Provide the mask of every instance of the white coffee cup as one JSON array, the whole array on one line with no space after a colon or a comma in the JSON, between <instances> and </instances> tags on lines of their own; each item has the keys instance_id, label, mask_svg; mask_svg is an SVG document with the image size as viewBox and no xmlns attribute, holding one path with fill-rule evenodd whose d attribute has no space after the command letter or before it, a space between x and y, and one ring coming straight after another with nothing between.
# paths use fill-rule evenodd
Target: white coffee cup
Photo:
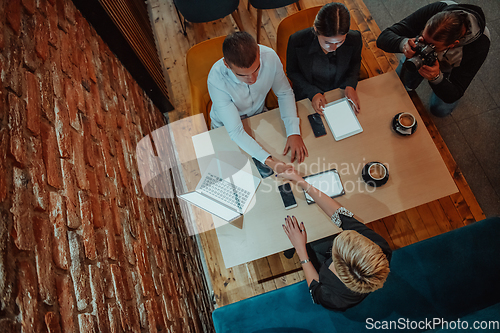
<instances>
[{"instance_id":1,"label":"white coffee cup","mask_svg":"<svg viewBox=\"0 0 500 333\"><path fill-rule=\"evenodd\" d=\"M400 114L397 119L398 125L406 129L410 129L415 125L416 121L415 117L410 113L404 112Z\"/></svg>"}]
</instances>

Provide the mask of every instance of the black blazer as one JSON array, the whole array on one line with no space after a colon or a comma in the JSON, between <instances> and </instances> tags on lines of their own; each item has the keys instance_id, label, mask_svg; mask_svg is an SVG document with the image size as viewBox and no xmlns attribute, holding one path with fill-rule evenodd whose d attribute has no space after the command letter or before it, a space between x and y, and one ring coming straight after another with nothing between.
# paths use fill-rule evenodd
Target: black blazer
<instances>
[{"instance_id":1,"label":"black blazer","mask_svg":"<svg viewBox=\"0 0 500 333\"><path fill-rule=\"evenodd\" d=\"M313 43L319 43L312 27L297 32L290 36L287 48L287 61L286 70L288 78L291 80L296 99L297 101L306 98L312 99L317 93L325 93L315 86L312 74L313 57L309 52ZM348 86L356 88L358 80L361 61L361 55L362 43L360 31L350 30L347 34L345 42L337 49L337 71L334 80L340 84L337 88L344 88Z\"/></svg>"}]
</instances>

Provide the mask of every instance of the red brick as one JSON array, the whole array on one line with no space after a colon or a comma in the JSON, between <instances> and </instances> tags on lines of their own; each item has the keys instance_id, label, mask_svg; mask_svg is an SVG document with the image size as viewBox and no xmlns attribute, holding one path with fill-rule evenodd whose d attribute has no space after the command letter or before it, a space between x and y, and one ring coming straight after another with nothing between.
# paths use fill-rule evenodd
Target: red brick
<instances>
[{"instance_id":1,"label":"red brick","mask_svg":"<svg viewBox=\"0 0 500 333\"><path fill-rule=\"evenodd\" d=\"M77 183L79 188L84 190L88 190L89 186L87 178L87 174L85 165L84 156L85 149L84 148L83 136L76 132L72 130L73 154L73 162L75 167L75 171Z\"/></svg>"},{"instance_id":2,"label":"red brick","mask_svg":"<svg viewBox=\"0 0 500 333\"><path fill-rule=\"evenodd\" d=\"M49 125L44 122L41 122L42 149L45 166L47 173L47 180L48 184L56 188L61 188L61 174L60 163L57 151L57 143L56 134L53 127Z\"/></svg>"},{"instance_id":3,"label":"red brick","mask_svg":"<svg viewBox=\"0 0 500 333\"><path fill-rule=\"evenodd\" d=\"M87 193L83 191L79 191L78 195L79 197L80 209L82 225L82 235L85 252L86 257L91 260L97 260L97 254L95 244L94 228L92 220L92 210L90 197Z\"/></svg>"},{"instance_id":4,"label":"red brick","mask_svg":"<svg viewBox=\"0 0 500 333\"><path fill-rule=\"evenodd\" d=\"M71 137L69 121L68 111L64 102L59 99L55 99L55 105L54 109L55 113L55 122L54 126L56 131L58 144L60 157L65 158L71 158Z\"/></svg>"},{"instance_id":5,"label":"red brick","mask_svg":"<svg viewBox=\"0 0 500 333\"><path fill-rule=\"evenodd\" d=\"M95 143L93 142L92 137L90 131L90 123L89 119L85 116L82 116L83 130L83 150L80 152L83 153L83 156L86 164L94 168L96 164L94 150Z\"/></svg>"},{"instance_id":6,"label":"red brick","mask_svg":"<svg viewBox=\"0 0 500 333\"><path fill-rule=\"evenodd\" d=\"M110 266L115 294L116 300L120 314L121 322L123 330L128 331L130 324L129 317L127 314L127 306L124 293L124 288L121 273L120 267L114 264L111 264Z\"/></svg>"},{"instance_id":7,"label":"red brick","mask_svg":"<svg viewBox=\"0 0 500 333\"><path fill-rule=\"evenodd\" d=\"M3 50L5 45L4 33L4 20L0 20L0 31L3 33L0 33L0 50ZM0 14L2 18L6 16L4 16L3 8L0 8ZM1 70L1 66L0 64L0 68Z\"/></svg>"},{"instance_id":8,"label":"red brick","mask_svg":"<svg viewBox=\"0 0 500 333\"><path fill-rule=\"evenodd\" d=\"M72 282L70 277L66 275L57 276L56 280L57 292L58 296L59 310L61 317L61 324L63 332L76 332L77 328L75 324L75 320L74 315L76 311L75 300L73 294L73 289Z\"/></svg>"},{"instance_id":9,"label":"red brick","mask_svg":"<svg viewBox=\"0 0 500 333\"><path fill-rule=\"evenodd\" d=\"M95 83L97 83L97 80L95 70L94 56L92 52L92 50L90 46L86 46L84 55L86 66L87 66L86 71L88 73L89 79Z\"/></svg>"},{"instance_id":10,"label":"red brick","mask_svg":"<svg viewBox=\"0 0 500 333\"><path fill-rule=\"evenodd\" d=\"M47 14L47 1L49 0L39 0L37 1L37 5L38 13L40 13L46 20Z\"/></svg>"},{"instance_id":11,"label":"red brick","mask_svg":"<svg viewBox=\"0 0 500 333\"><path fill-rule=\"evenodd\" d=\"M5 15L7 19L7 22L11 28L12 28L16 35L19 35L20 30L21 26L21 9L20 0L6 0L5 11Z\"/></svg>"},{"instance_id":12,"label":"red brick","mask_svg":"<svg viewBox=\"0 0 500 333\"><path fill-rule=\"evenodd\" d=\"M53 259L57 267L65 270L69 270L69 245L67 235L66 220L64 214L63 197L55 192L50 192L50 221L54 228L53 249Z\"/></svg>"},{"instance_id":13,"label":"red brick","mask_svg":"<svg viewBox=\"0 0 500 333\"><path fill-rule=\"evenodd\" d=\"M163 319L160 312L159 311L158 306L154 298L149 300L146 300L145 305L148 317L149 331L150 333L161 331L163 330Z\"/></svg>"},{"instance_id":14,"label":"red brick","mask_svg":"<svg viewBox=\"0 0 500 333\"><path fill-rule=\"evenodd\" d=\"M8 92L8 106L10 110L9 115L8 125L10 133L10 147L9 152L15 159L20 166L23 167L25 166L27 161L25 136L24 136L23 132L25 113L25 109L23 101L18 98L15 94Z\"/></svg>"},{"instance_id":15,"label":"red brick","mask_svg":"<svg viewBox=\"0 0 500 333\"><path fill-rule=\"evenodd\" d=\"M87 265L85 265L85 257L81 242L80 236L74 231L68 231L68 237L71 259L70 271L74 286L75 296L76 294L77 307L79 311L84 311L90 303L90 289Z\"/></svg>"},{"instance_id":16,"label":"red brick","mask_svg":"<svg viewBox=\"0 0 500 333\"><path fill-rule=\"evenodd\" d=\"M112 197L111 202L111 208L113 219L112 218L114 230L116 235L121 235L122 233L122 226L120 218L121 217L117 203L117 199Z\"/></svg>"},{"instance_id":17,"label":"red brick","mask_svg":"<svg viewBox=\"0 0 500 333\"><path fill-rule=\"evenodd\" d=\"M34 16L26 16L23 23L23 31L21 35L22 54L24 62L24 66L31 71L35 71L40 65L41 61L37 56L35 50L35 23Z\"/></svg>"},{"instance_id":18,"label":"red brick","mask_svg":"<svg viewBox=\"0 0 500 333\"><path fill-rule=\"evenodd\" d=\"M75 190L73 166L70 162L64 159L61 159L61 165L63 180L65 200L66 204L67 220L67 224L69 228L77 228L81 225L80 219L77 212L78 208L78 204Z\"/></svg>"},{"instance_id":19,"label":"red brick","mask_svg":"<svg viewBox=\"0 0 500 333\"><path fill-rule=\"evenodd\" d=\"M84 49L85 43L86 43L85 36L85 31L84 33L85 28L87 28L84 23L85 20L80 11L76 11L75 14L75 34L76 32L75 40L76 46L80 48L80 49Z\"/></svg>"},{"instance_id":20,"label":"red brick","mask_svg":"<svg viewBox=\"0 0 500 333\"><path fill-rule=\"evenodd\" d=\"M6 197L8 192L7 183L7 169L6 171L7 163L6 155L7 149L8 135L6 129L2 129L0 132L0 203L4 201Z\"/></svg>"},{"instance_id":21,"label":"red brick","mask_svg":"<svg viewBox=\"0 0 500 333\"><path fill-rule=\"evenodd\" d=\"M103 232L96 232L95 235L97 254L98 266L101 270L101 274L103 281L104 294L106 298L114 298L114 290L111 275L110 269L108 263L108 255L106 242L106 234Z\"/></svg>"},{"instance_id":22,"label":"red brick","mask_svg":"<svg viewBox=\"0 0 500 333\"><path fill-rule=\"evenodd\" d=\"M95 117L95 106L96 102L93 99L93 95L89 92L85 91L84 95L85 99L85 114L87 118L88 121L87 128L85 128L85 122L84 125L84 131L87 131L93 138L97 139L98 137L97 125Z\"/></svg>"},{"instance_id":23,"label":"red brick","mask_svg":"<svg viewBox=\"0 0 500 333\"><path fill-rule=\"evenodd\" d=\"M115 238L115 234L112 219L112 215L109 203L105 200L103 200L101 206L101 210L103 215L104 225L106 236L107 241L108 257L113 260L117 260L116 245Z\"/></svg>"},{"instance_id":24,"label":"red brick","mask_svg":"<svg viewBox=\"0 0 500 333\"><path fill-rule=\"evenodd\" d=\"M147 267L144 262L145 262L143 250L141 246L137 242L134 245L134 251L136 255L137 261L137 270L141 284L142 290L144 297L150 297L152 292L153 286L152 287L153 282L151 276L147 270Z\"/></svg>"},{"instance_id":25,"label":"red brick","mask_svg":"<svg viewBox=\"0 0 500 333\"><path fill-rule=\"evenodd\" d=\"M95 317L90 314L86 313L84 314L78 314L80 333L96 333L98 332L97 327L95 321Z\"/></svg>"},{"instance_id":26,"label":"red brick","mask_svg":"<svg viewBox=\"0 0 500 333\"><path fill-rule=\"evenodd\" d=\"M105 195L108 193L108 189L106 179L105 171L102 159L102 155L100 151L101 150L99 146L95 145L95 146L98 151L95 155L96 159L96 165L94 170L95 170L97 177L97 181L99 185L99 192L101 195Z\"/></svg>"},{"instance_id":27,"label":"red brick","mask_svg":"<svg viewBox=\"0 0 500 333\"><path fill-rule=\"evenodd\" d=\"M129 186L128 175L128 173L126 167L122 144L121 140L117 142L116 143L116 155L119 173L120 173L121 184L126 188Z\"/></svg>"},{"instance_id":28,"label":"red brick","mask_svg":"<svg viewBox=\"0 0 500 333\"><path fill-rule=\"evenodd\" d=\"M91 92L92 100L94 104L94 108L93 108L95 116L95 120L97 124L102 129L105 125L105 119L103 114L101 96L100 98L99 90L96 84L95 84L91 86Z\"/></svg>"},{"instance_id":29,"label":"red brick","mask_svg":"<svg viewBox=\"0 0 500 333\"><path fill-rule=\"evenodd\" d=\"M110 151L108 138L105 130L104 129L100 129L101 149L101 153L103 158L105 170L108 177L112 177L114 175L113 171L113 167L114 163L113 163L110 155Z\"/></svg>"},{"instance_id":30,"label":"red brick","mask_svg":"<svg viewBox=\"0 0 500 333\"><path fill-rule=\"evenodd\" d=\"M82 85L82 79L81 77L75 82L74 89L76 96L77 109L83 112L84 113L86 112L85 105L84 88ZM75 74L78 71L74 70Z\"/></svg>"},{"instance_id":31,"label":"red brick","mask_svg":"<svg viewBox=\"0 0 500 333\"><path fill-rule=\"evenodd\" d=\"M14 187L13 192L12 206L10 211L13 215L13 221L14 227L13 234L14 242L19 250L32 250L34 247L34 238L32 224L30 217L30 200L31 196L28 190L29 178L23 170L15 167L13 169L13 183Z\"/></svg>"},{"instance_id":32,"label":"red brick","mask_svg":"<svg viewBox=\"0 0 500 333\"><path fill-rule=\"evenodd\" d=\"M66 78L64 82L67 110L69 111L69 117L70 123L73 128L78 131L80 130L80 123L78 115L77 102L73 85L72 81L70 79Z\"/></svg>"},{"instance_id":33,"label":"red brick","mask_svg":"<svg viewBox=\"0 0 500 333\"><path fill-rule=\"evenodd\" d=\"M109 323L107 314L107 310L104 296L103 281L101 275L100 270L97 266L93 265L89 265L90 284L91 288L92 296L91 298L93 311L92 313L95 317L99 331L105 333L109 332Z\"/></svg>"},{"instance_id":34,"label":"red brick","mask_svg":"<svg viewBox=\"0 0 500 333\"><path fill-rule=\"evenodd\" d=\"M63 31L59 31L59 37L61 45L59 50L59 54L61 63L61 70L68 75L71 76L72 69L72 65L70 59L72 52L71 47L72 49L72 42L69 35Z\"/></svg>"},{"instance_id":35,"label":"red brick","mask_svg":"<svg viewBox=\"0 0 500 333\"><path fill-rule=\"evenodd\" d=\"M47 328L48 333L61 333L61 328L59 320L59 315L54 312L50 312L50 311L45 314L45 321Z\"/></svg>"},{"instance_id":36,"label":"red brick","mask_svg":"<svg viewBox=\"0 0 500 333\"><path fill-rule=\"evenodd\" d=\"M62 31L67 32L68 28L68 23L66 20L65 12L68 5L65 0L55 0L56 4L56 8L58 21L58 26Z\"/></svg>"},{"instance_id":37,"label":"red brick","mask_svg":"<svg viewBox=\"0 0 500 333\"><path fill-rule=\"evenodd\" d=\"M120 323L120 314L116 304L112 303L108 303L108 314L110 325L110 332L113 333L117 333L122 332L121 326Z\"/></svg>"},{"instance_id":38,"label":"red brick","mask_svg":"<svg viewBox=\"0 0 500 333\"><path fill-rule=\"evenodd\" d=\"M22 3L25 9L28 14L32 15L35 13L36 5L35 0L22 0Z\"/></svg>"},{"instance_id":39,"label":"red brick","mask_svg":"<svg viewBox=\"0 0 500 333\"><path fill-rule=\"evenodd\" d=\"M51 71L48 67L41 70L42 71L37 71L38 81L40 84L40 88L41 108L43 116L51 122L54 122L54 97L53 93L54 89L53 90Z\"/></svg>"},{"instance_id":40,"label":"red brick","mask_svg":"<svg viewBox=\"0 0 500 333\"><path fill-rule=\"evenodd\" d=\"M140 333L141 331L139 321L139 317L137 307L133 304L129 304L127 308L127 314L130 322L129 331L134 332Z\"/></svg>"},{"instance_id":41,"label":"red brick","mask_svg":"<svg viewBox=\"0 0 500 333\"><path fill-rule=\"evenodd\" d=\"M49 50L49 32L48 28L47 19L37 12L35 16L35 20L36 24L35 29L35 50L37 55L43 62L47 59Z\"/></svg>"},{"instance_id":42,"label":"red brick","mask_svg":"<svg viewBox=\"0 0 500 333\"><path fill-rule=\"evenodd\" d=\"M133 251L133 245L134 241L132 236L130 232L129 231L129 219L129 215L128 210L124 209L121 213L121 218L123 226L124 247L125 253L126 256L128 261L131 265L135 265L136 263L136 258Z\"/></svg>"},{"instance_id":43,"label":"red brick","mask_svg":"<svg viewBox=\"0 0 500 333\"><path fill-rule=\"evenodd\" d=\"M72 25L76 24L75 23L75 9L76 9L73 3L67 3L65 7L64 8L64 14L67 21Z\"/></svg>"},{"instance_id":44,"label":"red brick","mask_svg":"<svg viewBox=\"0 0 500 333\"><path fill-rule=\"evenodd\" d=\"M26 261L22 261L17 264L18 268L18 288L19 292L17 301L21 314L22 321L21 323L23 332L39 332L41 326L38 317L38 301L36 283L36 276L33 268L30 262Z\"/></svg>"},{"instance_id":45,"label":"red brick","mask_svg":"<svg viewBox=\"0 0 500 333\"><path fill-rule=\"evenodd\" d=\"M61 69L61 63L60 59L59 50L54 48L50 48L50 67L52 82L53 91L54 99L55 104L55 99L60 98L64 98L64 86L63 84L64 74Z\"/></svg>"},{"instance_id":46,"label":"red brick","mask_svg":"<svg viewBox=\"0 0 500 333\"><path fill-rule=\"evenodd\" d=\"M41 113L39 92L40 90L37 78L35 75L28 71L25 72L27 86L26 93L26 99L27 121L27 127L30 131L36 135L40 135L40 121Z\"/></svg>"},{"instance_id":47,"label":"red brick","mask_svg":"<svg viewBox=\"0 0 500 333\"><path fill-rule=\"evenodd\" d=\"M33 219L34 230L35 232L36 249L35 253L36 257L36 264L39 288L41 300L48 305L53 305L56 299L54 272L52 257L51 241L52 235L50 222L47 219L36 216Z\"/></svg>"},{"instance_id":48,"label":"red brick","mask_svg":"<svg viewBox=\"0 0 500 333\"><path fill-rule=\"evenodd\" d=\"M57 46L59 42L59 29L57 25L57 14L56 9L53 2L55 1L48 1L53 4L47 4L46 9L47 7L47 14L49 29L49 36L48 41L52 46L57 47Z\"/></svg>"},{"instance_id":49,"label":"red brick","mask_svg":"<svg viewBox=\"0 0 500 333\"><path fill-rule=\"evenodd\" d=\"M19 38L12 37L8 46L8 51L6 55L6 61L3 67L10 69L7 71L4 70L5 74L5 78L3 79L3 83L5 87L10 87L13 92L18 96L22 95L24 84L24 78L22 64L22 44Z\"/></svg>"},{"instance_id":50,"label":"red brick","mask_svg":"<svg viewBox=\"0 0 500 333\"><path fill-rule=\"evenodd\" d=\"M43 163L43 158L42 145L41 141L37 138L30 137L30 143L32 154L31 153L30 164L29 169L31 177L31 183L33 187L33 194L35 201L35 209L41 211L46 211L48 207L49 203L49 194L46 188L46 173L45 166Z\"/></svg>"},{"instance_id":51,"label":"red brick","mask_svg":"<svg viewBox=\"0 0 500 333\"><path fill-rule=\"evenodd\" d=\"M129 265L127 260L125 257L123 240L119 237L117 237L116 242L118 257L118 264L120 268L122 277L123 285L124 296L126 300L132 300L132 279Z\"/></svg>"}]
</instances>

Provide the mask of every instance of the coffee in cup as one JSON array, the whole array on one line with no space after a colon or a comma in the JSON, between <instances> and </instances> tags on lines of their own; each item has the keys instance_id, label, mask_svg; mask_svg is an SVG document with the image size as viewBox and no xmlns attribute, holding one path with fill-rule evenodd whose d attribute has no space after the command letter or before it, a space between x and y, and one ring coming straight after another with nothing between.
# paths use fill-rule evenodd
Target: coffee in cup
<instances>
[{"instance_id":1,"label":"coffee in cup","mask_svg":"<svg viewBox=\"0 0 500 333\"><path fill-rule=\"evenodd\" d=\"M414 125L416 121L415 117L410 113L404 112L400 114L398 118L398 124L402 127L407 129L411 129Z\"/></svg>"},{"instance_id":2,"label":"coffee in cup","mask_svg":"<svg viewBox=\"0 0 500 333\"><path fill-rule=\"evenodd\" d=\"M376 180L380 180L384 178L386 176L387 172L386 168L383 164L376 162L378 163L375 163L371 164L368 170L369 175L372 179Z\"/></svg>"}]
</instances>

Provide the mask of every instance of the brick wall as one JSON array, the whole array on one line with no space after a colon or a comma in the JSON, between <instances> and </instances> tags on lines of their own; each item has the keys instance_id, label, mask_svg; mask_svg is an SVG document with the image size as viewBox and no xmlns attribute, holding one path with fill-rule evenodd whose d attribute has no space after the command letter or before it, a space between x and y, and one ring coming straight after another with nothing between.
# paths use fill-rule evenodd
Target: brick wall
<instances>
[{"instance_id":1,"label":"brick wall","mask_svg":"<svg viewBox=\"0 0 500 333\"><path fill-rule=\"evenodd\" d=\"M180 216L178 203L171 199L162 200L149 198L143 193L138 174L135 151L136 144L147 134L164 125L163 117L69 0L0 0L0 325L0 332L212 332L211 308L196 245L188 235Z\"/></svg>"}]
</instances>

